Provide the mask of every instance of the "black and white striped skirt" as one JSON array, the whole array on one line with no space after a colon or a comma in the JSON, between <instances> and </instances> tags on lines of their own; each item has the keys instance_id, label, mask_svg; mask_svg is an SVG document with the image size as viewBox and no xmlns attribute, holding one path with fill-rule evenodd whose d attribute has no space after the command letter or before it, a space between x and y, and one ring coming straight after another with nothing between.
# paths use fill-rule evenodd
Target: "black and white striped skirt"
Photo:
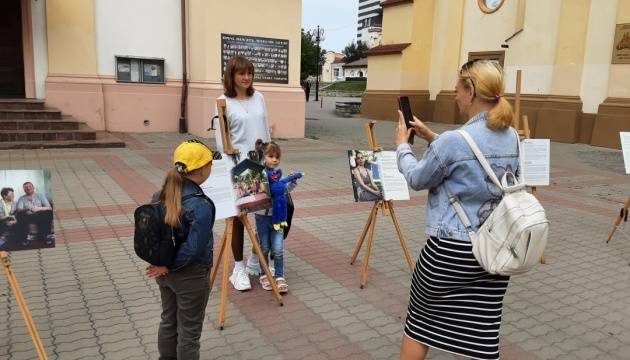
<instances>
[{"instance_id":1,"label":"black and white striped skirt","mask_svg":"<svg viewBox=\"0 0 630 360\"><path fill-rule=\"evenodd\" d=\"M472 244L468 242L430 237L421 252L414 271L410 293L410 298L405 329L405 334L412 339L433 348L475 359L499 359L499 331L501 320L503 298L509 282L509 276L493 275L488 273L479 265L472 252Z\"/></svg>"}]
</instances>

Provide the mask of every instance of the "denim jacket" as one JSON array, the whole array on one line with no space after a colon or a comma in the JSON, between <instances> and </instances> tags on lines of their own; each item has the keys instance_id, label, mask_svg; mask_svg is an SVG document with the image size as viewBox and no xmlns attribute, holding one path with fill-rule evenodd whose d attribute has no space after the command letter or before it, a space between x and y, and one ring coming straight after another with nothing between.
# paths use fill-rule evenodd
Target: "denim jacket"
<instances>
[{"instance_id":1,"label":"denim jacket","mask_svg":"<svg viewBox=\"0 0 630 360\"><path fill-rule=\"evenodd\" d=\"M470 241L467 230L460 220L449 200L449 192L461 203L472 224L472 230L476 231L502 199L502 192L488 177L463 137L455 131L447 131L435 138L424 154L421 160L417 161L409 144L400 144L397 149L397 159L399 171L404 175L410 187L416 190L428 189L428 202L426 208L426 233L430 236L466 241ZM486 126L487 112L481 112L469 120L462 128L470 134L490 164L499 180L507 170L516 174L518 167L518 143L516 132L511 128L505 131L493 131Z\"/></svg>"},{"instance_id":2,"label":"denim jacket","mask_svg":"<svg viewBox=\"0 0 630 360\"><path fill-rule=\"evenodd\" d=\"M201 196L193 196L184 200L182 204L182 213L180 218L182 225L180 228L175 229L175 237L181 245L176 255L171 269L175 271L192 264L196 264L211 268L213 260L213 228L215 217L215 207L213 203ZM184 179L182 190L182 197L197 193L203 193L200 187L195 183L187 179Z\"/></svg>"}]
</instances>

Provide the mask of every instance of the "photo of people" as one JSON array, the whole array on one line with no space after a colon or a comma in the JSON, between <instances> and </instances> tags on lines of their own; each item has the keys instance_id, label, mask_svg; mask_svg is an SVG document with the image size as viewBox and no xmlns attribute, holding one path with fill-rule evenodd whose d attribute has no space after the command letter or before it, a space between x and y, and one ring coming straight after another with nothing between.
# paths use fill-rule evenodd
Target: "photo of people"
<instances>
[{"instance_id":1,"label":"photo of people","mask_svg":"<svg viewBox=\"0 0 630 360\"><path fill-rule=\"evenodd\" d=\"M50 170L0 170L0 193L1 197L0 216L0 251L12 251L55 247L55 239L53 223L53 211Z\"/></svg>"},{"instance_id":2,"label":"photo of people","mask_svg":"<svg viewBox=\"0 0 630 360\"><path fill-rule=\"evenodd\" d=\"M375 201L383 199L383 191L378 167L376 164L376 155L373 151L359 150L349 150L348 155L353 192L355 201Z\"/></svg>"},{"instance_id":3,"label":"photo of people","mask_svg":"<svg viewBox=\"0 0 630 360\"><path fill-rule=\"evenodd\" d=\"M269 194L269 189L267 176L263 165L248 159L246 159L235 166L232 170L232 178L233 188L236 199L236 206L239 211L251 212L271 207L271 198Z\"/></svg>"}]
</instances>

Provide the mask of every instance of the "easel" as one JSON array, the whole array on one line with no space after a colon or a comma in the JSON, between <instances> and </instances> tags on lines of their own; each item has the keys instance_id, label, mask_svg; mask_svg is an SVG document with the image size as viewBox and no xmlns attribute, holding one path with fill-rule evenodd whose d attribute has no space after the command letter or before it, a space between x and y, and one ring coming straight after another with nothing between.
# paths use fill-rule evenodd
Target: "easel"
<instances>
[{"instance_id":1,"label":"easel","mask_svg":"<svg viewBox=\"0 0 630 360\"><path fill-rule=\"evenodd\" d=\"M221 298L219 314L219 328L223 330L226 318L226 313L228 289L228 278L231 255L231 245L234 223L236 217L231 217L226 220L226 225L218 256L216 262L219 266L213 266L209 282L212 289L222 259L223 270L221 288ZM247 217L247 213L240 213L237 217L245 227L263 269L272 286L272 290L276 300L280 306L283 306L283 302L275 281L268 267L267 262L262 253L257 235ZM226 103L225 99L217 99L218 116L220 125L221 136L224 153L234 158L239 157L239 150L233 148L226 115Z\"/></svg>"},{"instance_id":2,"label":"easel","mask_svg":"<svg viewBox=\"0 0 630 360\"><path fill-rule=\"evenodd\" d=\"M42 342L37 331L35 324L16 277L12 269L10 257L6 252L0 250L0 260L4 269L7 278L18 303L19 308L33 342L39 358L41 360L46 360L48 359Z\"/></svg>"},{"instance_id":3,"label":"easel","mask_svg":"<svg viewBox=\"0 0 630 360\"><path fill-rule=\"evenodd\" d=\"M374 240L374 235L378 211L380 209L384 216L389 216L391 212L391 218L395 227L400 243L410 271L413 271L413 263L403 234L395 212L392 200L380 200L375 201L361 235L356 243L350 264L353 265L364 242L366 236L369 231L369 237L367 247L364 258L360 281L360 288L363 289L367 282L367 278L369 259L372 251ZM365 125L367 134L369 149L375 152L379 152L384 149L377 145L374 129L375 121L371 121Z\"/></svg>"},{"instance_id":4,"label":"easel","mask_svg":"<svg viewBox=\"0 0 630 360\"><path fill-rule=\"evenodd\" d=\"M520 128L520 110L521 76L521 70L517 70L516 84L515 103L514 109L515 113L514 120L514 126L518 133L520 140L527 139L531 139L531 133L530 129L527 115L523 115L523 129ZM540 261L541 264L546 264L546 259L543 252L541 256ZM536 186L532 186L531 191L532 195L536 195L537 190Z\"/></svg>"},{"instance_id":5,"label":"easel","mask_svg":"<svg viewBox=\"0 0 630 360\"><path fill-rule=\"evenodd\" d=\"M623 220L624 224L624 228L626 226L625 225L628 221L628 217L630 205L630 199L629 197L625 204L621 209L618 217L616 217L613 227L606 242L607 243L609 243L617 230L619 230L624 236L629 237L622 229L619 229L620 225Z\"/></svg>"}]
</instances>

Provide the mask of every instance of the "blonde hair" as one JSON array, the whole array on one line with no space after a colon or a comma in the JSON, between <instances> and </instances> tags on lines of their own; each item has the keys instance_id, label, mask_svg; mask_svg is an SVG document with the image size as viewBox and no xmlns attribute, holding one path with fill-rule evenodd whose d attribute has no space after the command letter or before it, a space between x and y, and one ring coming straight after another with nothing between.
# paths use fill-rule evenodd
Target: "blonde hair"
<instances>
[{"instance_id":1,"label":"blonde hair","mask_svg":"<svg viewBox=\"0 0 630 360\"><path fill-rule=\"evenodd\" d=\"M486 123L487 127L493 130L506 130L512 125L514 116L512 108L509 102L505 99L504 92L504 76L503 71L500 65L492 61L483 60L479 61L470 61L463 65L460 71L460 80L466 89L473 88L474 96L483 102L494 104L493 108L489 111Z\"/></svg>"},{"instance_id":2,"label":"blonde hair","mask_svg":"<svg viewBox=\"0 0 630 360\"><path fill-rule=\"evenodd\" d=\"M183 182L185 177L192 175L200 171L211 163L211 161L202 167L189 172L185 175L174 168L169 171L166 176L162 187L158 201L163 204L166 209L165 219L164 220L166 224L174 228L178 228L181 227L182 195Z\"/></svg>"}]
</instances>

